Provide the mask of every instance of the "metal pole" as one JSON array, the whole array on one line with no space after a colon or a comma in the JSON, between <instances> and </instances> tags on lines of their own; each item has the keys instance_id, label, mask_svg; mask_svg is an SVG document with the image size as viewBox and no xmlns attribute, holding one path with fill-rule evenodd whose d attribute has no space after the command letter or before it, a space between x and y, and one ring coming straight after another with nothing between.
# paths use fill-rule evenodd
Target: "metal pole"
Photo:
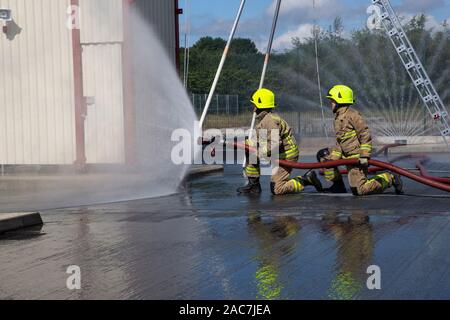
<instances>
[{"instance_id":1,"label":"metal pole","mask_svg":"<svg viewBox=\"0 0 450 320\"><path fill-rule=\"evenodd\" d=\"M180 53L180 38L179 29L180 19L179 17L182 13L182 9L179 8L179 0L174 0L175 12L174 11L175 17L175 53L176 67L179 74L181 74ZM131 4L132 4L138 1L135 0L126 0Z\"/></svg>"},{"instance_id":2,"label":"metal pole","mask_svg":"<svg viewBox=\"0 0 450 320\"><path fill-rule=\"evenodd\" d=\"M320 73L319 59L318 52L318 34L319 30L317 25L316 14L316 4L315 0L313 0L314 20L314 34L315 52L316 64L317 80L319 93L319 97L320 105L322 116L323 128L327 139L329 138L327 129L326 124L322 94L322 89Z\"/></svg>"},{"instance_id":3,"label":"metal pole","mask_svg":"<svg viewBox=\"0 0 450 320\"><path fill-rule=\"evenodd\" d=\"M263 69L260 81L259 89L263 88L266 74L272 48L274 36L275 35L277 23L281 5L281 0L278 0L277 3L275 11L274 18L270 35L264 62ZM252 137L252 132L254 128L256 117L256 113L253 113L252 123L251 126L249 134L249 139L253 138Z\"/></svg>"},{"instance_id":4,"label":"metal pole","mask_svg":"<svg viewBox=\"0 0 450 320\"><path fill-rule=\"evenodd\" d=\"M281 0L278 0L276 6L273 22L268 44L262 73L260 82L259 89L263 88L266 74L272 48L274 36L276 31L276 28L280 10L281 4ZM253 114L252 121L249 134L249 139L252 139L252 136L253 130L255 126L256 117L256 113L254 112ZM246 159L243 164L243 167L247 166L246 165Z\"/></svg>"},{"instance_id":5,"label":"metal pole","mask_svg":"<svg viewBox=\"0 0 450 320\"><path fill-rule=\"evenodd\" d=\"M185 37L184 41L185 45L184 54L184 85L186 89L188 85L189 69L189 65L190 59L189 38L188 40L190 29L190 15L189 0L185 0Z\"/></svg>"},{"instance_id":6,"label":"metal pole","mask_svg":"<svg viewBox=\"0 0 450 320\"><path fill-rule=\"evenodd\" d=\"M202 130L205 119L209 108L219 79L225 62L228 54L231 42L234 37L239 21L245 5L246 0L242 0L235 20L232 29L227 43L225 48L217 71L208 97L199 124L200 130Z\"/></svg>"}]
</instances>

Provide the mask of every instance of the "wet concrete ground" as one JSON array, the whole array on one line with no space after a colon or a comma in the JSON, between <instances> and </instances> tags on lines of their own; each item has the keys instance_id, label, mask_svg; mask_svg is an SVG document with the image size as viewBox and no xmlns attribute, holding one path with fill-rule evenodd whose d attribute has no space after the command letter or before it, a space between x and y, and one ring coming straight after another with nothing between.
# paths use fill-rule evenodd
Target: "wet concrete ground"
<instances>
[{"instance_id":1,"label":"wet concrete ground","mask_svg":"<svg viewBox=\"0 0 450 320\"><path fill-rule=\"evenodd\" d=\"M228 166L225 171L189 182L180 194L161 198L42 212L45 224L42 230L29 230L7 234L0 238L0 298L7 299L310 299L450 299L450 195L407 181L405 196L396 196L391 192L384 195L356 198L350 195L320 195L309 189L305 194L276 197L270 196L268 178L263 179L264 194L259 197L236 196L235 190L243 181L240 166ZM67 268L70 264L81 267L81 290L70 291L66 288ZM375 264L381 268L381 290L367 290L367 267ZM435 169L449 169L449 166L437 165Z\"/></svg>"}]
</instances>

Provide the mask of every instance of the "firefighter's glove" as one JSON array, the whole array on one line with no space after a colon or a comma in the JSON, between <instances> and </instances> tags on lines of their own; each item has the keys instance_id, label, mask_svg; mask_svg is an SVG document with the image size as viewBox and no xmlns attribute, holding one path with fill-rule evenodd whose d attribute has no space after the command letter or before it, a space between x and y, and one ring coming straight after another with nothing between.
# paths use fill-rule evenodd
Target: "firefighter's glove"
<instances>
[{"instance_id":1,"label":"firefighter's glove","mask_svg":"<svg viewBox=\"0 0 450 320\"><path fill-rule=\"evenodd\" d=\"M250 140L251 139L246 138L245 143L245 145L252 147L255 147L255 145L254 141Z\"/></svg>"},{"instance_id":2,"label":"firefighter's glove","mask_svg":"<svg viewBox=\"0 0 450 320\"><path fill-rule=\"evenodd\" d=\"M369 159L367 158L359 158L359 163L362 168L367 169L369 166Z\"/></svg>"}]
</instances>

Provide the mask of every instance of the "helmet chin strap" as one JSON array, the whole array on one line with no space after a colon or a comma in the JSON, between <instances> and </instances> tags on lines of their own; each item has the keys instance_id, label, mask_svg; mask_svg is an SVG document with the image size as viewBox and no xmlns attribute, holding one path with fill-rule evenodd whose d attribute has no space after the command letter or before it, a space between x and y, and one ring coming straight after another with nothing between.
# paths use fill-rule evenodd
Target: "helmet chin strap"
<instances>
[{"instance_id":1,"label":"helmet chin strap","mask_svg":"<svg viewBox=\"0 0 450 320\"><path fill-rule=\"evenodd\" d=\"M338 112L336 111L342 106L335 101L333 100L330 101L334 102L335 106L332 107L333 114L334 113Z\"/></svg>"},{"instance_id":2,"label":"helmet chin strap","mask_svg":"<svg viewBox=\"0 0 450 320\"><path fill-rule=\"evenodd\" d=\"M349 107L352 105L348 104L339 104L336 102L335 101L336 105L332 110L334 114L335 113L340 109L345 107Z\"/></svg>"},{"instance_id":3,"label":"helmet chin strap","mask_svg":"<svg viewBox=\"0 0 450 320\"><path fill-rule=\"evenodd\" d=\"M333 110L333 113L337 113L337 112L342 106L338 104L334 107L333 108L332 112Z\"/></svg>"},{"instance_id":4,"label":"helmet chin strap","mask_svg":"<svg viewBox=\"0 0 450 320\"><path fill-rule=\"evenodd\" d=\"M271 109L262 109L254 108L256 109L255 113L258 115L262 113L262 112L266 112L268 113L272 111Z\"/></svg>"}]
</instances>

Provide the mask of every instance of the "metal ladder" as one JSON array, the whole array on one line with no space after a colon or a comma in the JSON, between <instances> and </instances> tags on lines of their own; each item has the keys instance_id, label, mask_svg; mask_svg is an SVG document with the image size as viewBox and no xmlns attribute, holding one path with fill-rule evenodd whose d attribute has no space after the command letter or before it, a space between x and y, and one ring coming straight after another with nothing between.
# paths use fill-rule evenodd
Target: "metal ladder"
<instances>
[{"instance_id":1,"label":"metal ladder","mask_svg":"<svg viewBox=\"0 0 450 320\"><path fill-rule=\"evenodd\" d=\"M417 54L410 42L403 28L397 15L388 0L372 0L373 4L378 6L381 10L381 14L380 19L382 24L393 44L404 66L412 80L424 104L432 118L434 124L438 129L450 151L450 128L448 112L430 79Z\"/></svg>"}]
</instances>

